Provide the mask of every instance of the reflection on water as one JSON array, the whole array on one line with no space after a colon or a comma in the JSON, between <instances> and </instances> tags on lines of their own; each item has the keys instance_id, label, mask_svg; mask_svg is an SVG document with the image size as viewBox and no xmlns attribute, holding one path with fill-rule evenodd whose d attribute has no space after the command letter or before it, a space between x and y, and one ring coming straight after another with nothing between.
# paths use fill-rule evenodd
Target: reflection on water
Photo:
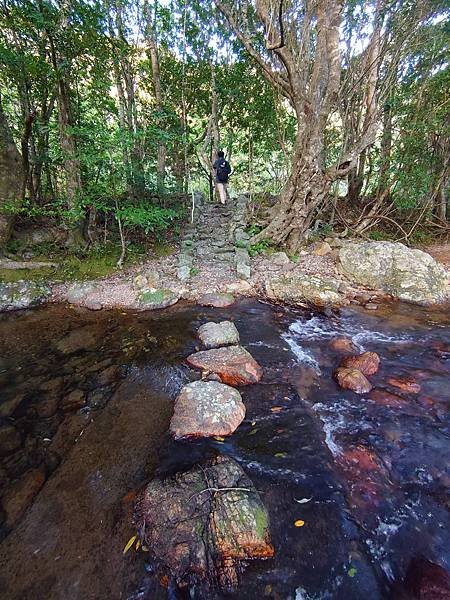
<instances>
[{"instance_id":1,"label":"reflection on water","mask_svg":"<svg viewBox=\"0 0 450 600\"><path fill-rule=\"evenodd\" d=\"M227 453L240 462L260 492L270 514L276 557L250 566L235 597L311 600L376 598L412 598L421 585L437 585L450 569L449 489L450 316L443 311L399 305L382 306L376 313L350 308L329 315L275 307L247 300L227 309L178 306L160 313L93 313L53 307L0 317L0 375L2 386L0 409L1 556L6 567L0 576L0 588L7 591L7 598L178 598L178 592L161 587L148 553L121 555L130 534L129 493L153 475L183 470L211 453ZM195 333L200 323L225 318L235 320L242 342L265 368L263 382L242 389L247 417L232 437L219 441L172 442L166 434L173 400L183 384L197 376L182 363L197 345ZM344 353L333 341L344 338L359 350L375 351L381 356L381 369L370 378L375 390L362 397L338 388L331 375ZM387 380L411 378L421 391L404 391ZM306 522L300 529L293 525L298 518Z\"/></svg>"}]
</instances>

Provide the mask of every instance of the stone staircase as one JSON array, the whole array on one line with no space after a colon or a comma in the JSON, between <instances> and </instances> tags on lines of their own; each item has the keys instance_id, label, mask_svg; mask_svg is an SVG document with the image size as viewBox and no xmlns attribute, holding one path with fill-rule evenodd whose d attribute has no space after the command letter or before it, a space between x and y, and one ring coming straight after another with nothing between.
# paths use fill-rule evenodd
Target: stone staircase
<instances>
[{"instance_id":1,"label":"stone staircase","mask_svg":"<svg viewBox=\"0 0 450 600\"><path fill-rule=\"evenodd\" d=\"M197 273L200 266L209 266L233 268L240 279L249 279L251 275L250 258L246 247L249 237L245 231L247 198L243 195L228 200L226 205L208 202L201 194L197 194L195 199L194 220L185 229L178 258L177 269L177 276L180 281L185 281Z\"/></svg>"}]
</instances>

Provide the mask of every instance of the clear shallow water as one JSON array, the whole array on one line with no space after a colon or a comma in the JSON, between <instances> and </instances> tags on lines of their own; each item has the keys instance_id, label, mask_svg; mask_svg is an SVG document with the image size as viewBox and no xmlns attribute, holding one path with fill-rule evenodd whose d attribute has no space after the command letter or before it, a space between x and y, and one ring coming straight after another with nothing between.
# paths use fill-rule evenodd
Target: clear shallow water
<instances>
[{"instance_id":1,"label":"clear shallow water","mask_svg":"<svg viewBox=\"0 0 450 600\"><path fill-rule=\"evenodd\" d=\"M29 508L13 527L2 526L0 587L8 598L177 598L177 591L161 589L147 553L121 553L132 532L129 516L133 491L154 474L166 474L188 467L213 452L227 453L239 461L260 491L270 514L276 555L272 561L250 564L234 597L311 599L411 598L403 582L412 561L423 558L450 569L449 487L450 317L443 312L401 305L383 307L375 313L353 308L330 314L287 310L247 300L225 310L181 306L159 313L89 313L56 306L0 318L2 397L0 407L17 400L12 414L2 417L2 426L12 425L20 432L21 446L1 458L4 494L31 472L43 472L45 482ZM197 347L195 332L202 322L231 318L240 331L242 343L265 368L263 383L241 389L247 409L246 420L227 441L172 442L167 433L173 399L182 385L194 377L182 360ZM331 348L332 339L349 337L360 350L374 350L381 356L381 370L370 380L379 389L395 395L361 396L338 389L331 376L342 355ZM411 377L422 386L419 394L405 394L388 383L390 377ZM66 399L75 391L86 400L77 407ZM58 379L57 405L51 407L52 384ZM297 518L306 521L302 528L293 526Z\"/></svg>"}]
</instances>

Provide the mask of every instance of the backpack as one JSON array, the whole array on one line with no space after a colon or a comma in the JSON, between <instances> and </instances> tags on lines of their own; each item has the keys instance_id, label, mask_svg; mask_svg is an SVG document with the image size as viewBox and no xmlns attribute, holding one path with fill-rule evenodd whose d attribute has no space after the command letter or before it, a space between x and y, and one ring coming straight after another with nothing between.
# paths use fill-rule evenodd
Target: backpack
<instances>
[{"instance_id":1,"label":"backpack","mask_svg":"<svg viewBox=\"0 0 450 600\"><path fill-rule=\"evenodd\" d=\"M217 181L220 183L227 183L228 181L228 176L230 172L230 168L226 160L222 158L218 160L216 171Z\"/></svg>"}]
</instances>

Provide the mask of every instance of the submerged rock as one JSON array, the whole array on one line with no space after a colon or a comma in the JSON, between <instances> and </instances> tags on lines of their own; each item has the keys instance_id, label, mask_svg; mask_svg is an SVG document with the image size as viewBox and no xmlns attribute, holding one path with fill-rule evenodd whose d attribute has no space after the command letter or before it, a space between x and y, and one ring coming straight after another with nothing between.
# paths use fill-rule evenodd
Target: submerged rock
<instances>
[{"instance_id":1,"label":"submerged rock","mask_svg":"<svg viewBox=\"0 0 450 600\"><path fill-rule=\"evenodd\" d=\"M378 371L380 363L380 359L377 353L373 352L365 352L359 355L347 357L342 360L340 366L351 369L356 369L360 371L366 376L369 376L374 374Z\"/></svg>"},{"instance_id":2,"label":"submerged rock","mask_svg":"<svg viewBox=\"0 0 450 600\"><path fill-rule=\"evenodd\" d=\"M199 296L198 303L203 306L210 306L218 308L222 308L227 307L233 304L235 300L234 296L230 293L209 293Z\"/></svg>"},{"instance_id":3,"label":"submerged rock","mask_svg":"<svg viewBox=\"0 0 450 600\"><path fill-rule=\"evenodd\" d=\"M51 293L51 288L47 285L39 282L27 281L18 281L10 283L0 283L0 312L5 311L15 310L28 308L42 303L47 300Z\"/></svg>"},{"instance_id":4,"label":"submerged rock","mask_svg":"<svg viewBox=\"0 0 450 600\"><path fill-rule=\"evenodd\" d=\"M11 424L6 424L1 426L0 427L0 457L4 456L13 452L19 448L22 444L22 439L20 434L18 430Z\"/></svg>"},{"instance_id":5,"label":"submerged rock","mask_svg":"<svg viewBox=\"0 0 450 600\"><path fill-rule=\"evenodd\" d=\"M400 243L386 242L367 242L360 244L356 243L348 244L341 248L339 252L340 268L345 275L359 284L375 289L380 288L397 298L406 301L419 304L425 304L441 302L447 300L449 291L448 276L444 268L440 265L428 254L422 251L411 249Z\"/></svg>"},{"instance_id":6,"label":"submerged rock","mask_svg":"<svg viewBox=\"0 0 450 600\"><path fill-rule=\"evenodd\" d=\"M392 377L387 380L390 385L397 388L406 393L416 394L421 391L421 386L414 379L410 378L396 378Z\"/></svg>"},{"instance_id":7,"label":"submerged rock","mask_svg":"<svg viewBox=\"0 0 450 600\"><path fill-rule=\"evenodd\" d=\"M239 465L233 460L227 457L218 456L206 464L164 479L154 479L139 494L136 501L134 519L141 542L150 549L165 576L170 578L178 587L201 585L206 589L218 587L225 591L236 587L239 575L248 560L270 558L275 553L270 539L268 514L253 484Z\"/></svg>"},{"instance_id":8,"label":"submerged rock","mask_svg":"<svg viewBox=\"0 0 450 600\"><path fill-rule=\"evenodd\" d=\"M174 413L170 425L170 430L175 438L225 436L233 433L245 417L245 407L238 391L231 387L215 381L197 381L184 386L175 402Z\"/></svg>"},{"instance_id":9,"label":"submerged rock","mask_svg":"<svg viewBox=\"0 0 450 600\"><path fill-rule=\"evenodd\" d=\"M349 389L359 394L368 393L372 388L372 386L363 373L356 369L340 367L334 373L334 377L341 388L345 389Z\"/></svg>"},{"instance_id":10,"label":"submerged rock","mask_svg":"<svg viewBox=\"0 0 450 600\"><path fill-rule=\"evenodd\" d=\"M186 359L189 365L200 369L218 374L222 382L231 385L245 385L259 382L262 376L262 368L251 355L250 353L240 346L231 346L221 348L198 352L191 355Z\"/></svg>"},{"instance_id":11,"label":"submerged rock","mask_svg":"<svg viewBox=\"0 0 450 600\"><path fill-rule=\"evenodd\" d=\"M198 335L204 346L208 348L216 348L220 346L233 345L239 344L239 332L232 321L223 321L219 323L209 322L201 326L198 331Z\"/></svg>"},{"instance_id":12,"label":"submerged rock","mask_svg":"<svg viewBox=\"0 0 450 600\"><path fill-rule=\"evenodd\" d=\"M336 352L345 352L352 353L357 350L351 339L347 338L339 337L331 340L329 344L331 349Z\"/></svg>"},{"instance_id":13,"label":"submerged rock","mask_svg":"<svg viewBox=\"0 0 450 600\"><path fill-rule=\"evenodd\" d=\"M98 331L93 329L90 325L86 325L77 329L73 330L64 336L56 345L57 349L64 354L72 354L86 349L91 348L97 344L99 340L99 335Z\"/></svg>"},{"instance_id":14,"label":"submerged rock","mask_svg":"<svg viewBox=\"0 0 450 600\"><path fill-rule=\"evenodd\" d=\"M6 523L7 527L12 528L20 519L26 510L32 503L45 482L45 475L41 469L37 469L27 472L23 477L12 484L5 493L2 499L3 507L6 514Z\"/></svg>"},{"instance_id":15,"label":"submerged rock","mask_svg":"<svg viewBox=\"0 0 450 600\"><path fill-rule=\"evenodd\" d=\"M308 303L318 306L337 305L345 303L345 291L346 287L343 282L335 278L318 275L301 274L297 273L297 275L287 276L265 281L265 290L267 295L270 299L285 302L289 304Z\"/></svg>"},{"instance_id":16,"label":"submerged rock","mask_svg":"<svg viewBox=\"0 0 450 600\"><path fill-rule=\"evenodd\" d=\"M179 301L180 296L171 290L167 289L148 290L150 289L141 291L138 297L140 305L147 310L152 310L165 308L173 305Z\"/></svg>"}]
</instances>

